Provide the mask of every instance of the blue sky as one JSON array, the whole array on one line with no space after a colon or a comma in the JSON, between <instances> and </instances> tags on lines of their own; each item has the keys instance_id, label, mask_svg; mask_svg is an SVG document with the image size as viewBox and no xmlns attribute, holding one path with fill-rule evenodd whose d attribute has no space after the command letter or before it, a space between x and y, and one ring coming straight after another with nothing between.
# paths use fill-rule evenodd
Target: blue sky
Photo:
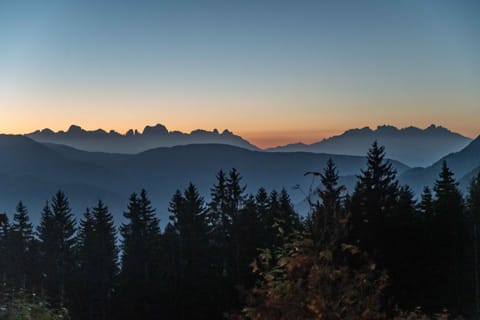
<instances>
[{"instance_id":1,"label":"blue sky","mask_svg":"<svg viewBox=\"0 0 480 320\"><path fill-rule=\"evenodd\" d=\"M73 122L90 129L101 127L121 131L159 122L171 129L187 131L197 128L228 128L264 146L301 140L311 142L352 127L374 126L387 123L399 126L440 124L470 136L479 135L480 102L480 2L476 1L213 1L71 1L18 1L0 1L0 132L21 133L44 127L64 129Z\"/></svg>"}]
</instances>

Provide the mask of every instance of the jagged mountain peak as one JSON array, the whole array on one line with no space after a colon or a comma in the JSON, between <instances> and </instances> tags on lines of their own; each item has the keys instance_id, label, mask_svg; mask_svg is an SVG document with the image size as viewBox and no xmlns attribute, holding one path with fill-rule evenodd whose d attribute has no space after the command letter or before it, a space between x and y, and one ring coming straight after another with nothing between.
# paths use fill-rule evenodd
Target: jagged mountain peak
<instances>
[{"instance_id":1,"label":"jagged mountain peak","mask_svg":"<svg viewBox=\"0 0 480 320\"><path fill-rule=\"evenodd\" d=\"M384 124L372 129L368 126L361 128L350 129L341 134L308 145L304 145L300 143L269 149L269 151L299 151L321 153L326 153L360 155L364 155L366 151L375 140L386 147L387 156L405 163L412 166L428 166L443 156L452 152L458 151L465 147L472 139L461 135L441 126L432 124L424 129L412 126L402 128L398 128L392 125Z\"/></svg>"},{"instance_id":2,"label":"jagged mountain peak","mask_svg":"<svg viewBox=\"0 0 480 320\"><path fill-rule=\"evenodd\" d=\"M69 127L67 131L61 131L55 132L49 129L38 130L26 135L34 140L41 142L63 144L82 150L89 151L99 151L119 153L138 153L152 148L161 147L168 147L178 145L208 143L226 144L248 149L253 150L259 150L258 148L241 137L226 129L220 134L217 128L211 131L200 129L194 130L189 133L177 131L169 131L165 125L158 123L156 125L146 125L141 133L135 129L128 130L125 134L121 134L113 130L107 131L103 129L91 130L85 130L81 126L73 124Z\"/></svg>"}]
</instances>

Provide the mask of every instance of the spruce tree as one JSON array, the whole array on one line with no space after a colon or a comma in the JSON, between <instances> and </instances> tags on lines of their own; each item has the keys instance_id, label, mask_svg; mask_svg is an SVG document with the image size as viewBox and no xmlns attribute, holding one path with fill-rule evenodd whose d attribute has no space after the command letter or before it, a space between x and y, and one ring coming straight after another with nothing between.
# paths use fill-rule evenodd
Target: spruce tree
<instances>
[{"instance_id":1,"label":"spruce tree","mask_svg":"<svg viewBox=\"0 0 480 320\"><path fill-rule=\"evenodd\" d=\"M39 254L41 274L40 280L41 294L41 298L47 298L54 289L55 283L52 275L56 267L55 246L55 229L53 215L48 201L47 201L41 213L40 223L37 228L37 233L39 241Z\"/></svg>"},{"instance_id":2,"label":"spruce tree","mask_svg":"<svg viewBox=\"0 0 480 320\"><path fill-rule=\"evenodd\" d=\"M375 141L369 150L367 156L367 167L357 176L358 180L351 201L351 206L353 217L353 228L352 232L353 240L359 241L361 246L375 257L382 254L383 249L380 247L384 243L385 231L385 221L388 215L393 213L397 202L398 190L398 182L396 179L396 172L391 163L385 159L385 153L384 148Z\"/></svg>"},{"instance_id":3,"label":"spruce tree","mask_svg":"<svg viewBox=\"0 0 480 320\"><path fill-rule=\"evenodd\" d=\"M416 216L417 211L416 210L417 204L414 198L415 198L414 193L408 185L403 185L405 186L400 187L398 194L398 202L396 206L395 215L394 219L397 223L408 224L412 223Z\"/></svg>"},{"instance_id":4,"label":"spruce tree","mask_svg":"<svg viewBox=\"0 0 480 320\"><path fill-rule=\"evenodd\" d=\"M228 198L227 193L227 179L225 174L223 170L220 170L216 175L216 179L217 181L211 189L211 201L208 206L209 208L207 218L209 223L213 229L222 229L225 224L227 223L227 219L226 215Z\"/></svg>"},{"instance_id":5,"label":"spruce tree","mask_svg":"<svg viewBox=\"0 0 480 320\"><path fill-rule=\"evenodd\" d=\"M235 246L233 249L236 254L237 265L234 282L235 282L235 287L243 292L247 289L249 289L254 285L256 278L252 272L250 265L256 258L259 248L263 248L264 240L264 227L262 224L262 218L254 197L252 195L245 199L244 205L234 222L233 227L233 238L240 240L235 242L238 246Z\"/></svg>"},{"instance_id":6,"label":"spruce tree","mask_svg":"<svg viewBox=\"0 0 480 320\"><path fill-rule=\"evenodd\" d=\"M112 215L102 201L99 201L96 207L91 210L87 209L83 219L80 224L78 250L79 278L80 282L76 288L83 288L82 295L86 298L78 300L83 303L78 306L78 313L89 319L106 319L111 303L112 290L115 288L115 281L118 270L117 259L118 251L116 245L116 232Z\"/></svg>"},{"instance_id":7,"label":"spruce tree","mask_svg":"<svg viewBox=\"0 0 480 320\"><path fill-rule=\"evenodd\" d=\"M242 178L239 172L234 168L229 172L226 183L227 195L228 202L227 203L227 211L230 216L231 220L235 214L240 210L246 197L245 195L246 185L242 185Z\"/></svg>"},{"instance_id":8,"label":"spruce tree","mask_svg":"<svg viewBox=\"0 0 480 320\"><path fill-rule=\"evenodd\" d=\"M280 191L279 200L279 211L277 216L279 224L286 236L290 235L293 231L300 231L301 222L299 216L295 210L291 201L288 192L284 188Z\"/></svg>"},{"instance_id":9,"label":"spruce tree","mask_svg":"<svg viewBox=\"0 0 480 320\"><path fill-rule=\"evenodd\" d=\"M414 308L418 300L423 298L421 294L423 289L419 284L424 283L422 277L419 277L423 272L424 255L428 255L428 251L418 250L425 248L425 243L422 229L420 224L422 221L418 219L417 206L414 193L409 186L405 185L399 188L397 203L392 213L387 217L384 229L384 233L383 242L385 243L381 263L386 267L392 280L390 285L389 292L397 298L398 303L409 308Z\"/></svg>"},{"instance_id":10,"label":"spruce tree","mask_svg":"<svg viewBox=\"0 0 480 320\"><path fill-rule=\"evenodd\" d=\"M478 175L471 180L469 188L469 193L467 199L468 217L472 226L472 243L471 254L473 281L472 289L474 299L473 300L473 304L475 308L475 314L478 319L480 316L480 171Z\"/></svg>"},{"instance_id":11,"label":"spruce tree","mask_svg":"<svg viewBox=\"0 0 480 320\"><path fill-rule=\"evenodd\" d=\"M319 190L319 194L321 199L321 205L327 216L334 217L338 212L341 206L342 200L342 193L345 189L345 186L339 186L338 183L339 178L338 171L331 157L327 162L326 166L323 171L320 175L320 180L323 187Z\"/></svg>"},{"instance_id":12,"label":"spruce tree","mask_svg":"<svg viewBox=\"0 0 480 320\"><path fill-rule=\"evenodd\" d=\"M463 198L454 177L453 173L448 167L446 161L443 161L438 179L436 180L434 188L435 194L434 206L435 214L435 219L433 227L435 231L434 238L432 239L436 246L434 261L437 265L437 273L439 284L445 284L445 288L439 288L449 292L444 296L445 300L445 305L450 305L454 310L459 310L461 306L461 290L463 282L461 275L460 265L463 260L462 244L464 243L466 232L464 232L464 207Z\"/></svg>"},{"instance_id":13,"label":"spruce tree","mask_svg":"<svg viewBox=\"0 0 480 320\"><path fill-rule=\"evenodd\" d=\"M262 188L259 188L255 196L255 202L259 216L263 218L268 214L268 208L269 204L268 200L269 196L265 188L261 187Z\"/></svg>"},{"instance_id":14,"label":"spruce tree","mask_svg":"<svg viewBox=\"0 0 480 320\"><path fill-rule=\"evenodd\" d=\"M34 271L33 262L34 264L34 255L33 251L34 247L34 240L33 227L30 222L27 209L20 200L16 208L16 212L14 215L10 233L10 242L9 249L12 253L10 257L10 263L12 267L10 280L14 287L26 289L27 285L31 285Z\"/></svg>"},{"instance_id":15,"label":"spruce tree","mask_svg":"<svg viewBox=\"0 0 480 320\"><path fill-rule=\"evenodd\" d=\"M209 265L208 248L208 225L206 215L206 209L203 198L199 194L195 186L190 183L183 194L178 190L171 199L169 210L171 223L173 227L178 235L179 247L179 263L180 281L178 294L179 298L177 306L178 313L177 318L187 319L194 318L201 318L205 319L209 318L209 313L214 311L204 307L214 300L214 293L208 290L211 278Z\"/></svg>"},{"instance_id":16,"label":"spruce tree","mask_svg":"<svg viewBox=\"0 0 480 320\"><path fill-rule=\"evenodd\" d=\"M471 182L470 183L469 190L469 194L467 200L468 208L470 212L470 213L475 219L475 221L479 221L480 223L480 171L477 176L473 178Z\"/></svg>"},{"instance_id":17,"label":"spruce tree","mask_svg":"<svg viewBox=\"0 0 480 320\"><path fill-rule=\"evenodd\" d=\"M268 248L274 250L274 248L282 243L282 239L281 235L279 231L279 222L278 224L280 210L279 195L276 190L272 190L269 195L268 200L268 211L264 219L265 233L266 240L266 244L265 248Z\"/></svg>"},{"instance_id":18,"label":"spruce tree","mask_svg":"<svg viewBox=\"0 0 480 320\"><path fill-rule=\"evenodd\" d=\"M159 306L158 301L158 288L156 284L158 277L160 241L160 233L159 222L155 215L155 211L152 207L149 199L145 190L142 190L139 197L135 192L131 195L127 210L124 215L128 222L121 225L120 231L122 238L122 254L120 281L120 291L116 302L122 306L116 311L119 313L116 317L128 319L139 317L143 319L153 319L155 312Z\"/></svg>"},{"instance_id":19,"label":"spruce tree","mask_svg":"<svg viewBox=\"0 0 480 320\"><path fill-rule=\"evenodd\" d=\"M419 204L418 206L419 210L423 215L423 216L426 220L431 219L434 213L433 198L433 196L431 190L428 186L425 186L421 195L421 199Z\"/></svg>"},{"instance_id":20,"label":"spruce tree","mask_svg":"<svg viewBox=\"0 0 480 320\"><path fill-rule=\"evenodd\" d=\"M325 167L320 175L321 187L317 189L321 202L316 205L313 209L312 216L308 218L306 223L310 233L317 246L322 247L335 245L337 241L342 240L345 235L345 212L343 205L345 187L338 184L339 177L337 169L332 159L329 159Z\"/></svg>"},{"instance_id":21,"label":"spruce tree","mask_svg":"<svg viewBox=\"0 0 480 320\"><path fill-rule=\"evenodd\" d=\"M0 280L4 285L8 279L8 273L10 268L9 257L10 259L9 242L9 234L10 226L8 217L6 213L0 213L0 268L1 276Z\"/></svg>"},{"instance_id":22,"label":"spruce tree","mask_svg":"<svg viewBox=\"0 0 480 320\"><path fill-rule=\"evenodd\" d=\"M76 232L75 220L70 208L68 199L62 191L58 191L52 199L51 208L45 207L42 213L42 219L38 231L40 240L42 264L44 272L46 292L51 303L58 306L64 306L69 293L68 290L73 280L72 275L74 271L75 256Z\"/></svg>"}]
</instances>

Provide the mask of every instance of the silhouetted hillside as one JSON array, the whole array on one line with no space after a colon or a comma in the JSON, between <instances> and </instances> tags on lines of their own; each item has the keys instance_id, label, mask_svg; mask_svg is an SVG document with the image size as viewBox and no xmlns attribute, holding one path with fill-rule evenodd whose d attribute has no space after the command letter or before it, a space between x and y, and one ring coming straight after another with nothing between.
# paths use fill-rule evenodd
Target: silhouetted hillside
<instances>
[{"instance_id":1,"label":"silhouetted hillside","mask_svg":"<svg viewBox=\"0 0 480 320\"><path fill-rule=\"evenodd\" d=\"M119 153L138 153L152 148L191 144L215 143L232 145L252 150L258 150L258 148L242 138L225 129L221 134L216 128L212 131L199 130L195 130L188 134L177 131L169 131L164 125L158 124L154 126L146 126L141 134L136 130L130 130L125 134L121 134L115 131L107 132L101 129L90 131L85 130L78 126L73 125L65 132L63 131L55 132L49 129L45 129L25 135L41 143L51 143L62 144L87 151L95 151Z\"/></svg>"},{"instance_id":2,"label":"silhouetted hillside","mask_svg":"<svg viewBox=\"0 0 480 320\"><path fill-rule=\"evenodd\" d=\"M435 180L440 172L442 163L445 160L448 166L455 174L455 178L460 182L460 185L465 191L468 184L475 173L477 173L480 167L480 136L479 136L459 152L452 153L442 158L427 168L415 168L405 171L400 177L401 182L409 185L418 192L421 192L422 188L426 185L432 186Z\"/></svg>"},{"instance_id":3,"label":"silhouetted hillside","mask_svg":"<svg viewBox=\"0 0 480 320\"><path fill-rule=\"evenodd\" d=\"M324 153L358 155L364 155L366 151L376 139L380 145L385 145L387 153L390 158L398 160L410 166L427 166L442 157L452 152L459 151L469 143L471 139L449 130L440 126L432 125L424 130L414 127L410 127L399 129L393 126L379 126L375 131L368 127L349 130L340 135L325 139L319 142L308 145L300 143L269 149L269 151L287 152L298 151Z\"/></svg>"},{"instance_id":4,"label":"silhouetted hillside","mask_svg":"<svg viewBox=\"0 0 480 320\"><path fill-rule=\"evenodd\" d=\"M7 210L11 213L17 200L23 200L30 209L33 217L38 217L41 208L45 202L58 188L62 188L70 197L76 215L80 215L86 206L96 202L99 197L109 204L117 218L125 208L129 193L145 188L149 193L161 217L166 222L168 202L176 189L185 187L190 181L196 183L203 194L207 194L215 181L215 174L221 169L227 171L235 166L248 184L248 191L255 192L261 185L270 190L285 188L291 193L294 202L299 203L304 199L302 193L291 189L297 183L307 190L312 178L303 176L306 171L321 171L330 157L335 161L342 176L346 176L342 181L353 187L353 177L365 164L365 157L306 153L272 153L251 151L236 147L216 144L179 146L168 148L159 148L133 155L81 151L67 146L49 144L43 145L28 138L19 136L0 136L0 175L3 182L0 188L0 211ZM396 161L392 162L400 174L409 168Z\"/></svg>"}]
</instances>

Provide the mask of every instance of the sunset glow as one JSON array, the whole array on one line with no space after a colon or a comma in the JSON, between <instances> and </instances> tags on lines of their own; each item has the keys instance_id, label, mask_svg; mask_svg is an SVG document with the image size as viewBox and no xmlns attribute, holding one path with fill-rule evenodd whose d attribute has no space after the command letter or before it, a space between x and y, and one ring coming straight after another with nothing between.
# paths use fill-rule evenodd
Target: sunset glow
<instances>
[{"instance_id":1,"label":"sunset glow","mask_svg":"<svg viewBox=\"0 0 480 320\"><path fill-rule=\"evenodd\" d=\"M390 4L368 1L346 5L335 2L280 3L275 1L258 3L210 2L206 4L140 1L68 2L61 1L31 2L3 1L0 5L0 38L2 45L0 56L0 133L26 133L47 127L56 130L66 130L70 124L77 124L87 129L101 128L123 132L131 128L141 129L148 124L162 123L172 130L189 131L197 129L228 129L262 147L298 142L311 143L352 128L390 124L400 127L413 126L425 127L434 122L470 137L478 136L480 114L480 45L478 38L480 33L479 4L474 1L403 1Z\"/></svg>"}]
</instances>

